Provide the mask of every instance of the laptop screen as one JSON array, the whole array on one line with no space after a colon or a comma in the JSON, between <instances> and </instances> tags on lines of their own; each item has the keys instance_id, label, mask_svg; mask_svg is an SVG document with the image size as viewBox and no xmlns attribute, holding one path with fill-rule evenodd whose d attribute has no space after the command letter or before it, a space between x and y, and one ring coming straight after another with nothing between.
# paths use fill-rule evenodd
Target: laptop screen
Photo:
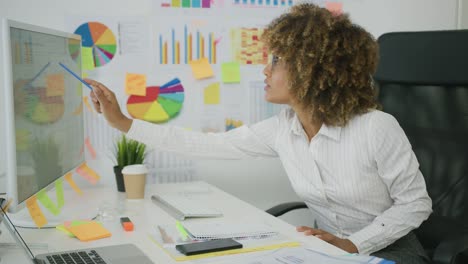
<instances>
[{"instance_id":1,"label":"laptop screen","mask_svg":"<svg viewBox=\"0 0 468 264\"><path fill-rule=\"evenodd\" d=\"M1 205L2 203L0 199L0 224L3 222L9 231L16 241L23 249L23 251L26 255L31 261L31 263L36 263L34 259L35 259L34 255L33 254L15 227ZM6 221L1 221L4 220Z\"/></svg>"}]
</instances>

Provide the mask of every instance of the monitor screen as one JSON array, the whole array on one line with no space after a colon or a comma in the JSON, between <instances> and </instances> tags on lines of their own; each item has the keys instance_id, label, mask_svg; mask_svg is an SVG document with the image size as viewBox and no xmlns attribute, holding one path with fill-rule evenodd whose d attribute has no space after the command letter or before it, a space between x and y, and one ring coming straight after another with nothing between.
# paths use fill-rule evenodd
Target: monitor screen
<instances>
[{"instance_id":1,"label":"monitor screen","mask_svg":"<svg viewBox=\"0 0 468 264\"><path fill-rule=\"evenodd\" d=\"M81 75L81 41L79 36L8 20L3 20L2 45L3 53L4 97L3 95L6 126L6 172L8 184L7 195L13 199L13 208L20 206L29 198L41 190L50 186L58 179L84 162L83 148L84 144L84 132L82 88L81 83L59 65L61 62L76 74Z\"/></svg>"}]
</instances>

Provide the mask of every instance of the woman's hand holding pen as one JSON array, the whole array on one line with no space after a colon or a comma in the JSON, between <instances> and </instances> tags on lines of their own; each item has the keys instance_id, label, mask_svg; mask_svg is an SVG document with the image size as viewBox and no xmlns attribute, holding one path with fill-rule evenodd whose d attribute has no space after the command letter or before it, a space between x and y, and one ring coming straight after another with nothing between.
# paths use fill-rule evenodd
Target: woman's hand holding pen
<instances>
[{"instance_id":1,"label":"woman's hand holding pen","mask_svg":"<svg viewBox=\"0 0 468 264\"><path fill-rule=\"evenodd\" d=\"M108 122L112 127L116 128L125 133L130 129L133 120L128 118L121 112L120 107L117 101L115 94L104 85L94 80L88 79L84 80L93 87L93 91L91 93L91 98L95 109L98 113L102 113Z\"/></svg>"}]
</instances>

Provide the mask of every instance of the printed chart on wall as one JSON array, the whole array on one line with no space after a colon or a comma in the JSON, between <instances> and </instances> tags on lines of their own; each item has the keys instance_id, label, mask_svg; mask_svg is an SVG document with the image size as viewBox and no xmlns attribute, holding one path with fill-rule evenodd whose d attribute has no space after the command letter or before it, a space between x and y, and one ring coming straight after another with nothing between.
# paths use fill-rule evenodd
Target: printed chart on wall
<instances>
[{"instance_id":1,"label":"printed chart on wall","mask_svg":"<svg viewBox=\"0 0 468 264\"><path fill-rule=\"evenodd\" d=\"M144 96L131 95L127 101L127 108L128 112L132 117L155 123L161 123L166 122L178 115L182 107L184 100L184 89L179 79L176 78L161 86L150 86L146 88L146 95Z\"/></svg>"},{"instance_id":2,"label":"printed chart on wall","mask_svg":"<svg viewBox=\"0 0 468 264\"><path fill-rule=\"evenodd\" d=\"M201 58L207 58L210 64L216 64L218 61L218 50L221 39L220 35L211 27L209 27L208 22L203 20L195 20L188 23L182 23L178 22L170 23L169 18L165 20L165 28L161 25L160 29L156 31L157 41L157 64L164 65L170 64L174 65L183 64L187 64L193 60L197 60Z\"/></svg>"},{"instance_id":3,"label":"printed chart on wall","mask_svg":"<svg viewBox=\"0 0 468 264\"><path fill-rule=\"evenodd\" d=\"M224 0L171 0L161 0L160 7L165 8L200 8L207 9L215 7L223 7L224 5Z\"/></svg>"},{"instance_id":4,"label":"printed chart on wall","mask_svg":"<svg viewBox=\"0 0 468 264\"><path fill-rule=\"evenodd\" d=\"M82 55L83 69L89 70L106 65L108 63L112 60L116 52L117 46L116 38L113 32L104 24L97 22L86 22L81 25L75 30L75 34L81 35L82 39ZM71 49L72 58L75 51Z\"/></svg>"}]
</instances>

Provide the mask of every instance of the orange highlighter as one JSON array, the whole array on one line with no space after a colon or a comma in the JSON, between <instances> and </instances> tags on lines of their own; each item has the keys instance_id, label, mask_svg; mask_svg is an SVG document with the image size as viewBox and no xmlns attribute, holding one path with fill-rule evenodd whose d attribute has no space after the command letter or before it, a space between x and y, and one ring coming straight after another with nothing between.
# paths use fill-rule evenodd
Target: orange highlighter
<instances>
[{"instance_id":1,"label":"orange highlighter","mask_svg":"<svg viewBox=\"0 0 468 264\"><path fill-rule=\"evenodd\" d=\"M121 217L120 220L122 226L125 231L132 231L134 230L134 226L133 224L128 217Z\"/></svg>"}]
</instances>

